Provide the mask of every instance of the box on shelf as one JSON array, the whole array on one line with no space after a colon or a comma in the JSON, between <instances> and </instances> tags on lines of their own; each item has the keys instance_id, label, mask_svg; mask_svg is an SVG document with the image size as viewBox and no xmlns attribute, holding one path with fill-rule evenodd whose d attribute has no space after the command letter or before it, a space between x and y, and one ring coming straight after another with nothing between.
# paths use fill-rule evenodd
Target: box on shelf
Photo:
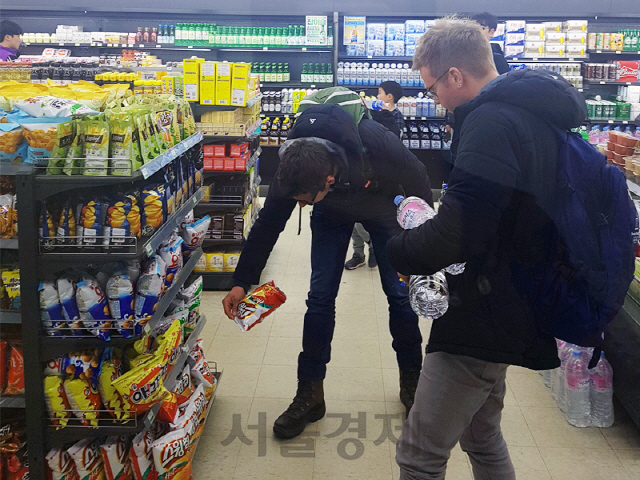
<instances>
[{"instance_id":1,"label":"box on shelf","mask_svg":"<svg viewBox=\"0 0 640 480\"><path fill-rule=\"evenodd\" d=\"M383 23L367 23L366 28L366 40L385 40L386 25Z\"/></svg>"},{"instance_id":2,"label":"box on shelf","mask_svg":"<svg viewBox=\"0 0 640 480\"><path fill-rule=\"evenodd\" d=\"M545 27L545 34L547 34L551 32L555 32L558 33L563 31L563 26L562 22L543 22Z\"/></svg>"},{"instance_id":3,"label":"box on shelf","mask_svg":"<svg viewBox=\"0 0 640 480\"><path fill-rule=\"evenodd\" d=\"M504 42L504 38L506 31L506 27L505 23L498 23L497 26L496 30L493 37L492 36L491 41L502 42Z\"/></svg>"},{"instance_id":4,"label":"box on shelf","mask_svg":"<svg viewBox=\"0 0 640 480\"><path fill-rule=\"evenodd\" d=\"M405 46L404 41L386 41L385 54L387 56L405 56Z\"/></svg>"},{"instance_id":5,"label":"box on shelf","mask_svg":"<svg viewBox=\"0 0 640 480\"><path fill-rule=\"evenodd\" d=\"M346 54L349 56L365 56L366 54L366 49L365 45L359 44L356 44L352 45L347 45L346 48ZM383 44L384 46L384 40L381 40ZM367 44L371 41L367 40Z\"/></svg>"},{"instance_id":6,"label":"box on shelf","mask_svg":"<svg viewBox=\"0 0 640 480\"><path fill-rule=\"evenodd\" d=\"M215 105L231 105L231 96L232 64L224 62L220 62L216 67L216 97Z\"/></svg>"},{"instance_id":7,"label":"box on shelf","mask_svg":"<svg viewBox=\"0 0 640 480\"><path fill-rule=\"evenodd\" d=\"M564 45L566 42L566 33L563 32L547 31L545 37L545 38L547 45L551 44L555 44Z\"/></svg>"},{"instance_id":8,"label":"box on shelf","mask_svg":"<svg viewBox=\"0 0 640 480\"><path fill-rule=\"evenodd\" d=\"M567 20L564 24L564 29L568 32L587 32L588 28L588 20Z\"/></svg>"},{"instance_id":9,"label":"box on shelf","mask_svg":"<svg viewBox=\"0 0 640 480\"><path fill-rule=\"evenodd\" d=\"M234 63L232 67L231 94L231 105L236 106L245 106L249 97L249 82L251 65L247 63Z\"/></svg>"},{"instance_id":10,"label":"box on shelf","mask_svg":"<svg viewBox=\"0 0 640 480\"><path fill-rule=\"evenodd\" d=\"M386 41L402 41L404 44L405 36L405 24L396 24L391 23L387 24L386 23L385 38Z\"/></svg>"},{"instance_id":11,"label":"box on shelf","mask_svg":"<svg viewBox=\"0 0 640 480\"><path fill-rule=\"evenodd\" d=\"M210 144L203 146L203 153L205 158L214 158L212 157L220 158L224 158L226 155L226 144Z\"/></svg>"},{"instance_id":12,"label":"box on shelf","mask_svg":"<svg viewBox=\"0 0 640 480\"><path fill-rule=\"evenodd\" d=\"M405 56L414 56L415 54L416 49L416 45L406 45L405 48Z\"/></svg>"},{"instance_id":13,"label":"box on shelf","mask_svg":"<svg viewBox=\"0 0 640 480\"><path fill-rule=\"evenodd\" d=\"M551 44L547 43L545 47L545 57L552 58L561 58L565 56L565 46L562 44Z\"/></svg>"},{"instance_id":14,"label":"box on shelf","mask_svg":"<svg viewBox=\"0 0 640 480\"><path fill-rule=\"evenodd\" d=\"M216 79L216 62L210 61L205 61L200 63L200 90L199 95L200 97L199 102L203 105L215 105Z\"/></svg>"},{"instance_id":15,"label":"box on shelf","mask_svg":"<svg viewBox=\"0 0 640 480\"><path fill-rule=\"evenodd\" d=\"M566 44L579 45L587 45L587 32L566 32Z\"/></svg>"},{"instance_id":16,"label":"box on shelf","mask_svg":"<svg viewBox=\"0 0 640 480\"><path fill-rule=\"evenodd\" d=\"M525 49L524 45L520 46L521 45L507 45L506 47L505 45L504 53L505 57L508 57L519 58L524 56L524 49Z\"/></svg>"},{"instance_id":17,"label":"box on shelf","mask_svg":"<svg viewBox=\"0 0 640 480\"><path fill-rule=\"evenodd\" d=\"M188 101L196 102L199 101L199 95L200 77L199 64L205 61L201 58L188 58L183 60L184 91L184 98Z\"/></svg>"},{"instance_id":18,"label":"box on shelf","mask_svg":"<svg viewBox=\"0 0 640 480\"><path fill-rule=\"evenodd\" d=\"M366 45L366 55L371 56L385 56L385 40L367 40Z\"/></svg>"},{"instance_id":19,"label":"box on shelf","mask_svg":"<svg viewBox=\"0 0 640 480\"><path fill-rule=\"evenodd\" d=\"M639 82L639 61L617 61L617 71L616 80L623 82Z\"/></svg>"},{"instance_id":20,"label":"box on shelf","mask_svg":"<svg viewBox=\"0 0 640 480\"><path fill-rule=\"evenodd\" d=\"M525 41L525 34L523 33L507 33L505 36L505 45L524 45Z\"/></svg>"},{"instance_id":21,"label":"box on shelf","mask_svg":"<svg viewBox=\"0 0 640 480\"><path fill-rule=\"evenodd\" d=\"M544 40L545 30L543 23L527 23L525 29L526 40L531 40L533 41L537 39L540 40Z\"/></svg>"},{"instance_id":22,"label":"box on shelf","mask_svg":"<svg viewBox=\"0 0 640 480\"><path fill-rule=\"evenodd\" d=\"M505 22L505 33L525 33L526 21L522 20L510 20Z\"/></svg>"},{"instance_id":23,"label":"box on shelf","mask_svg":"<svg viewBox=\"0 0 640 480\"><path fill-rule=\"evenodd\" d=\"M640 103L640 86L625 86L621 87L622 92L621 93L623 100L633 104L634 103Z\"/></svg>"},{"instance_id":24,"label":"box on shelf","mask_svg":"<svg viewBox=\"0 0 640 480\"><path fill-rule=\"evenodd\" d=\"M545 41L527 41L524 46L524 56L528 58L535 58L544 56L545 52Z\"/></svg>"},{"instance_id":25,"label":"box on shelf","mask_svg":"<svg viewBox=\"0 0 640 480\"><path fill-rule=\"evenodd\" d=\"M576 44L566 44L565 47L565 56L570 57L583 57L587 54L586 45Z\"/></svg>"},{"instance_id":26,"label":"box on shelf","mask_svg":"<svg viewBox=\"0 0 640 480\"><path fill-rule=\"evenodd\" d=\"M411 45L415 46L423 34L419 34L413 33L409 34L408 32L405 37L405 45Z\"/></svg>"},{"instance_id":27,"label":"box on shelf","mask_svg":"<svg viewBox=\"0 0 640 480\"><path fill-rule=\"evenodd\" d=\"M425 24L424 20L405 20L405 34L423 34L425 31Z\"/></svg>"}]
</instances>

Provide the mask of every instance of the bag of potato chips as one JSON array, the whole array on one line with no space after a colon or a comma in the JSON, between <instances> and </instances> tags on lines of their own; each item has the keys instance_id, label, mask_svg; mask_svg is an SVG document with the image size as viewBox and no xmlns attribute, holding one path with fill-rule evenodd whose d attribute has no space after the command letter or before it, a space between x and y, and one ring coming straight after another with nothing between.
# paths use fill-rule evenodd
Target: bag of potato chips
<instances>
[{"instance_id":1,"label":"bag of potato chips","mask_svg":"<svg viewBox=\"0 0 640 480\"><path fill-rule=\"evenodd\" d=\"M102 116L85 119L84 124L84 168L83 175L104 176L108 174L109 158L109 126Z\"/></svg>"},{"instance_id":2,"label":"bag of potato chips","mask_svg":"<svg viewBox=\"0 0 640 480\"><path fill-rule=\"evenodd\" d=\"M68 127L68 122L71 122L71 118L25 118L18 121L29 146L27 153L27 162L35 164L39 166L47 166L49 158L56 147L60 148L60 139L65 138L62 144L69 143L62 149L68 149L72 140L72 127ZM59 159L53 172L61 173L60 169L64 162L59 166ZM60 155L57 150L56 155Z\"/></svg>"},{"instance_id":3,"label":"bag of potato chips","mask_svg":"<svg viewBox=\"0 0 640 480\"><path fill-rule=\"evenodd\" d=\"M28 98L19 101L14 104L15 107L36 118L50 117L69 117L73 115L95 115L100 113L81 104L74 100L58 98L52 96L47 95Z\"/></svg>"},{"instance_id":4,"label":"bag of potato chips","mask_svg":"<svg viewBox=\"0 0 640 480\"><path fill-rule=\"evenodd\" d=\"M0 123L0 163L5 162L21 163L26 159L27 153L28 145L24 138L22 130L19 124L15 123Z\"/></svg>"}]
</instances>

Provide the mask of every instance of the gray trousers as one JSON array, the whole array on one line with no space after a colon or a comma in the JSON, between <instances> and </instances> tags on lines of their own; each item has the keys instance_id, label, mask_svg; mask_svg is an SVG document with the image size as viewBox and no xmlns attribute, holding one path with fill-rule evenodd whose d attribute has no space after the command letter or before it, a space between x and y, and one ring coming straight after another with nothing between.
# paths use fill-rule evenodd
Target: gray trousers
<instances>
[{"instance_id":1,"label":"gray trousers","mask_svg":"<svg viewBox=\"0 0 640 480\"><path fill-rule=\"evenodd\" d=\"M354 254L360 257L364 258L365 254L364 251L364 247L365 243L370 244L370 236L361 223L355 223L354 228L352 234L352 238Z\"/></svg>"},{"instance_id":2,"label":"gray trousers","mask_svg":"<svg viewBox=\"0 0 640 480\"><path fill-rule=\"evenodd\" d=\"M470 458L475 480L515 480L515 472L500 428L501 414L506 388L505 380L507 365L488 362L464 356L438 352L426 354L415 397L415 402L405 423L396 449L396 459L401 471L400 480L440 480L445 478L446 467L451 451L459 441L462 449Z\"/></svg>"}]
</instances>

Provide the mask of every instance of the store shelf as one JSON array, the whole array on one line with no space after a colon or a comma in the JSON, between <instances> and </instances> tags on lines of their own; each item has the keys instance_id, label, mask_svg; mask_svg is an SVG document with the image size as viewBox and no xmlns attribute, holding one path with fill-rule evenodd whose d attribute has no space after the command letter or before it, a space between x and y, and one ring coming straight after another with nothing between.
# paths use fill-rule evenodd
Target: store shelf
<instances>
[{"instance_id":1,"label":"store shelf","mask_svg":"<svg viewBox=\"0 0 640 480\"><path fill-rule=\"evenodd\" d=\"M585 79L582 81L586 84L601 85L612 85L623 86L640 85L640 82L626 82L614 80L591 80Z\"/></svg>"},{"instance_id":2,"label":"store shelf","mask_svg":"<svg viewBox=\"0 0 640 480\"><path fill-rule=\"evenodd\" d=\"M261 177L257 175L254 180L254 184L249 192L245 194L244 199L242 204L238 203L223 203L201 202L195 207L199 210L203 210L213 212L246 210L249 206L255 197L259 193L259 189L261 181ZM226 196L240 198L241 195ZM236 172L241 174L244 172Z\"/></svg>"},{"instance_id":3,"label":"store shelf","mask_svg":"<svg viewBox=\"0 0 640 480\"><path fill-rule=\"evenodd\" d=\"M377 93L378 87L377 85L358 85L342 84L337 85L337 86L351 89L355 91L362 90L375 90ZM418 86L402 86L402 90L415 90L424 91L426 86L420 85Z\"/></svg>"},{"instance_id":4,"label":"store shelf","mask_svg":"<svg viewBox=\"0 0 640 480\"><path fill-rule=\"evenodd\" d=\"M113 337L107 342L96 337L80 337L68 336L64 337L42 336L41 358L46 359L54 358L72 351L87 349L108 347L121 348L125 347L135 342L140 337L123 338L125 337ZM202 249L198 249L191 254L188 261L184 266L180 274L173 284L164 294L159 301L155 312L144 328L145 333L151 331L163 317L165 312L177 294L191 274L202 254Z\"/></svg>"},{"instance_id":5,"label":"store shelf","mask_svg":"<svg viewBox=\"0 0 640 480\"><path fill-rule=\"evenodd\" d=\"M199 131L192 135L178 144L168 150L149 162L143 165L140 169L142 176L146 179L167 165L176 158L183 154L188 150L202 141L202 135Z\"/></svg>"},{"instance_id":6,"label":"store shelf","mask_svg":"<svg viewBox=\"0 0 640 480\"><path fill-rule=\"evenodd\" d=\"M206 408L207 408L203 424L205 426L212 409L217 393L220 384L221 378L223 372L216 371L212 373L216 380L215 387L213 394ZM191 458L193 458L198 449L199 442L202 437L202 433L196 441L193 451L191 454Z\"/></svg>"},{"instance_id":7,"label":"store shelf","mask_svg":"<svg viewBox=\"0 0 640 480\"><path fill-rule=\"evenodd\" d=\"M259 120L249 127L246 131L244 135L203 135L204 140L209 141L230 141L247 138L252 138L258 135L257 131L260 127L262 122L260 118Z\"/></svg>"},{"instance_id":8,"label":"store shelf","mask_svg":"<svg viewBox=\"0 0 640 480\"><path fill-rule=\"evenodd\" d=\"M252 155L246 163L246 167L244 171L238 170L229 171L219 170L203 170L203 175L206 177L210 177L216 175L231 175L238 174L247 173L257 164L257 160L262 152L262 147L258 147L258 148Z\"/></svg>"},{"instance_id":9,"label":"store shelf","mask_svg":"<svg viewBox=\"0 0 640 480\"><path fill-rule=\"evenodd\" d=\"M408 116L404 115L405 120L417 120L436 121L446 121L446 117L438 116Z\"/></svg>"},{"instance_id":10,"label":"store shelf","mask_svg":"<svg viewBox=\"0 0 640 480\"><path fill-rule=\"evenodd\" d=\"M191 103L192 108L194 115L201 115L203 110L207 112L213 110L218 111L227 111L234 110L238 108L249 108L261 101L263 96L261 92L252 97L248 100L245 106L219 105L206 105L198 103Z\"/></svg>"},{"instance_id":11,"label":"store shelf","mask_svg":"<svg viewBox=\"0 0 640 480\"><path fill-rule=\"evenodd\" d=\"M213 48L209 48L205 46L178 46L171 44L159 44L155 43L135 44L122 44L118 43L112 44L96 42L90 43L63 42L47 43L42 43L24 42L24 45L32 47L36 46L40 46L44 48L57 47L64 47L66 48L75 47L105 49L138 49L155 50L159 49L173 51L203 51L210 52Z\"/></svg>"},{"instance_id":12,"label":"store shelf","mask_svg":"<svg viewBox=\"0 0 640 480\"><path fill-rule=\"evenodd\" d=\"M21 316L21 312L17 311L0 310L0 324L22 324Z\"/></svg>"},{"instance_id":13,"label":"store shelf","mask_svg":"<svg viewBox=\"0 0 640 480\"><path fill-rule=\"evenodd\" d=\"M14 176L18 174L28 174L32 172L33 166L32 164L24 163L0 163L0 175Z\"/></svg>"},{"instance_id":14,"label":"store shelf","mask_svg":"<svg viewBox=\"0 0 640 480\"><path fill-rule=\"evenodd\" d=\"M50 274L57 268L66 266L70 263L93 264L103 262L117 261L121 259L128 260L152 255L160 245L182 221L189 211L197 205L204 196L204 188L200 188L169 217L163 224L150 238L137 241L136 245L129 249L116 250L107 252L93 251L66 252L53 250L39 255L39 260L43 262L43 266L50 267Z\"/></svg>"},{"instance_id":15,"label":"store shelf","mask_svg":"<svg viewBox=\"0 0 640 480\"><path fill-rule=\"evenodd\" d=\"M0 249L8 249L17 250L18 248L18 240L16 236L15 238L1 239L0 240Z\"/></svg>"},{"instance_id":16,"label":"store shelf","mask_svg":"<svg viewBox=\"0 0 640 480\"><path fill-rule=\"evenodd\" d=\"M24 395L18 395L14 396L0 396L0 408L25 408L25 400Z\"/></svg>"},{"instance_id":17,"label":"store shelf","mask_svg":"<svg viewBox=\"0 0 640 480\"><path fill-rule=\"evenodd\" d=\"M338 59L339 61L343 60L350 61L359 61L374 60L392 62L410 62L413 60L413 56L358 56L353 56L343 55L339 54Z\"/></svg>"},{"instance_id":18,"label":"store shelf","mask_svg":"<svg viewBox=\"0 0 640 480\"><path fill-rule=\"evenodd\" d=\"M321 89L333 87L335 85L332 83L312 83L290 82L265 82L260 84L260 88L268 90L271 89L281 89L285 88L300 89L314 89L316 88Z\"/></svg>"},{"instance_id":19,"label":"store shelf","mask_svg":"<svg viewBox=\"0 0 640 480\"><path fill-rule=\"evenodd\" d=\"M543 57L530 57L524 58L512 57L506 58L508 63L580 63L590 58L587 56L577 56L575 57L565 57L567 58L551 57L547 58Z\"/></svg>"},{"instance_id":20,"label":"store shelf","mask_svg":"<svg viewBox=\"0 0 640 480\"><path fill-rule=\"evenodd\" d=\"M145 414L141 418L132 420L127 423L124 423L113 420L109 421L101 420L99 428L92 428L76 425L72 425L72 419L67 427L57 430L52 426L48 425L47 440L51 447L79 441L84 438L91 438L100 437L108 435L132 435L151 425L155 419L161 406L161 403L155 405ZM164 386L170 391L174 390L178 377L187 361L188 355L195 344L206 322L206 316L201 316L194 330L185 344L185 350L178 359L172 369L164 380Z\"/></svg>"},{"instance_id":21,"label":"store shelf","mask_svg":"<svg viewBox=\"0 0 640 480\"><path fill-rule=\"evenodd\" d=\"M332 53L333 49L329 46L321 46L291 47L262 46L264 47L215 47L222 52L261 52L284 53Z\"/></svg>"},{"instance_id":22,"label":"store shelf","mask_svg":"<svg viewBox=\"0 0 640 480\"><path fill-rule=\"evenodd\" d=\"M636 56L640 55L640 51L622 51L602 50L590 50L587 52L591 55L593 54L600 55L598 54L613 55L632 55Z\"/></svg>"},{"instance_id":23,"label":"store shelf","mask_svg":"<svg viewBox=\"0 0 640 480\"><path fill-rule=\"evenodd\" d=\"M203 242L203 246L207 246L228 245L241 245L245 238L235 239L223 239L205 238ZM199 272L202 273L207 273L205 272Z\"/></svg>"},{"instance_id":24,"label":"store shelf","mask_svg":"<svg viewBox=\"0 0 640 480\"><path fill-rule=\"evenodd\" d=\"M203 290L229 290L233 287L234 283L233 276L234 272L198 272L202 275L203 281Z\"/></svg>"},{"instance_id":25,"label":"store shelf","mask_svg":"<svg viewBox=\"0 0 640 480\"><path fill-rule=\"evenodd\" d=\"M599 120L593 119L589 119L585 122L591 124L614 124L633 125L638 123L638 120L628 120L606 119Z\"/></svg>"}]
</instances>

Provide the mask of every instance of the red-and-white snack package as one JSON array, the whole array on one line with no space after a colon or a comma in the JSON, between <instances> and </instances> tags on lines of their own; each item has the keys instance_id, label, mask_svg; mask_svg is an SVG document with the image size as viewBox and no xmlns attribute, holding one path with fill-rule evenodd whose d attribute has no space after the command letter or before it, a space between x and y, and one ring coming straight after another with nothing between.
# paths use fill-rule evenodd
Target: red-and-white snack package
<instances>
[{"instance_id":1,"label":"red-and-white snack package","mask_svg":"<svg viewBox=\"0 0 640 480\"><path fill-rule=\"evenodd\" d=\"M234 320L243 332L248 331L265 318L286 301L286 295L277 287L273 280L258 287L244 298L238 305L238 311Z\"/></svg>"}]
</instances>

